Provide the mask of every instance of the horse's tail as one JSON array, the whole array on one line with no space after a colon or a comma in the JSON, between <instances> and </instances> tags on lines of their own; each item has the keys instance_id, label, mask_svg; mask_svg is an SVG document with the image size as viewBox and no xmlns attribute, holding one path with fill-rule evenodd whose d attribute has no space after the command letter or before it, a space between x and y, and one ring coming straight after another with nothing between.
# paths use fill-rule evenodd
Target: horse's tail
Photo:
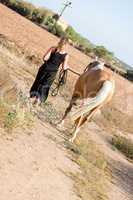
<instances>
[{"instance_id":1,"label":"horse's tail","mask_svg":"<svg viewBox=\"0 0 133 200\"><path fill-rule=\"evenodd\" d=\"M85 99L85 103L86 102L81 108L77 109L75 110L77 111L73 111L70 115L71 120L74 121L80 117L80 116L84 116L90 113L91 110L99 106L107 100L108 100L108 99L111 93L111 97L113 95L114 87L114 81L105 81L103 84L102 88L100 90L97 94L96 97L92 98Z\"/></svg>"}]
</instances>

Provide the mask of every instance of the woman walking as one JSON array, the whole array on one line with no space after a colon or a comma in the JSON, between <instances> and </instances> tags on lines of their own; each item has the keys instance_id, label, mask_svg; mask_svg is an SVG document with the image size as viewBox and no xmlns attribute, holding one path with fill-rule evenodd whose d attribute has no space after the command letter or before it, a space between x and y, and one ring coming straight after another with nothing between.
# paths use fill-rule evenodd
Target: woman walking
<instances>
[{"instance_id":1,"label":"woman walking","mask_svg":"<svg viewBox=\"0 0 133 200\"><path fill-rule=\"evenodd\" d=\"M49 92L49 90L53 82L54 81L59 68L61 65L61 70L64 70L68 68L67 66L68 60L68 55L66 51L66 46L68 42L68 39L64 37L62 37L57 46L58 47L51 47L46 53L43 58L44 62L44 64L40 67L35 80L30 90L30 97L33 103L38 105L42 102L45 102L48 96Z\"/></svg>"}]
</instances>

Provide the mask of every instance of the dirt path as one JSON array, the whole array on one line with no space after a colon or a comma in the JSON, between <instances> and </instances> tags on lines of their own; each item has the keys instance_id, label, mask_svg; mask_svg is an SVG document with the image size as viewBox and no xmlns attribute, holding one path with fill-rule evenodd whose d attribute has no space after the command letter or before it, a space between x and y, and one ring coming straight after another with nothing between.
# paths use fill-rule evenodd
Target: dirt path
<instances>
[{"instance_id":1,"label":"dirt path","mask_svg":"<svg viewBox=\"0 0 133 200\"><path fill-rule=\"evenodd\" d=\"M41 200L45 199L50 200L79 200L73 191L73 183L69 176L69 172L76 172L78 169L76 165L69 159L67 153L63 147L63 140L57 131L47 124L42 123L38 120L36 127L30 131L26 130L22 134L22 130L16 130L13 136L1 136L0 139L0 200L8 200L6 199L14 200Z\"/></svg>"},{"instance_id":2,"label":"dirt path","mask_svg":"<svg viewBox=\"0 0 133 200\"><path fill-rule=\"evenodd\" d=\"M120 152L113 148L111 144L110 143L110 135L93 122L86 125L86 129L84 129L85 131L88 130L87 133L90 139L96 142L99 146L99 147L106 157L106 158L108 161L111 171L112 179L113 183L110 183L110 187L108 192L108 196L110 200L133 200L133 164L128 161Z\"/></svg>"}]
</instances>

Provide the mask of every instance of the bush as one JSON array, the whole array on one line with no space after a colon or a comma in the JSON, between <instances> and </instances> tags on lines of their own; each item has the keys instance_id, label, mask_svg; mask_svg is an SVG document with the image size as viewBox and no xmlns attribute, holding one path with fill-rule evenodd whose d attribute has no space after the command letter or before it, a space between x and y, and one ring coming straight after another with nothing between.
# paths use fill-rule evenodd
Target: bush
<instances>
[{"instance_id":1,"label":"bush","mask_svg":"<svg viewBox=\"0 0 133 200\"><path fill-rule=\"evenodd\" d=\"M17 12L23 16L24 16L33 21L39 24L43 23L43 22L47 15L48 16L49 16L53 14L52 11L49 10L44 8L36 8L33 4L25 2L26 1L20 0L5 0L7 1L1 0L0 2L6 5L10 8Z\"/></svg>"},{"instance_id":2,"label":"bush","mask_svg":"<svg viewBox=\"0 0 133 200\"><path fill-rule=\"evenodd\" d=\"M103 57L107 55L107 51L105 47L103 46L96 46L94 49L95 54L99 57Z\"/></svg>"},{"instance_id":3,"label":"bush","mask_svg":"<svg viewBox=\"0 0 133 200\"><path fill-rule=\"evenodd\" d=\"M65 33L62 28L61 26L56 24L55 28L56 30L56 35L59 37L61 37L65 35Z\"/></svg>"},{"instance_id":4,"label":"bush","mask_svg":"<svg viewBox=\"0 0 133 200\"><path fill-rule=\"evenodd\" d=\"M45 16L44 15L40 13L38 9L34 9L32 13L31 21L32 19L32 21L40 24L43 23Z\"/></svg>"},{"instance_id":5,"label":"bush","mask_svg":"<svg viewBox=\"0 0 133 200\"><path fill-rule=\"evenodd\" d=\"M55 36L56 34L56 29L53 24L49 24L48 27L48 31L54 34Z\"/></svg>"},{"instance_id":6,"label":"bush","mask_svg":"<svg viewBox=\"0 0 133 200\"><path fill-rule=\"evenodd\" d=\"M94 52L96 55L97 56L101 58L104 58L108 60L111 60L113 56L113 53L108 51L104 46L97 46L94 48Z\"/></svg>"},{"instance_id":7,"label":"bush","mask_svg":"<svg viewBox=\"0 0 133 200\"><path fill-rule=\"evenodd\" d=\"M28 98L22 94L21 91L18 95L18 98L14 105L10 102L6 102L4 99L0 99L0 126L4 128L5 128L6 131L11 133L12 132L14 128L19 127L31 127L33 125L35 117L34 118L34 114L31 109L30 106Z\"/></svg>"},{"instance_id":8,"label":"bush","mask_svg":"<svg viewBox=\"0 0 133 200\"><path fill-rule=\"evenodd\" d=\"M23 16L27 16L30 15L31 11L31 9L27 6L29 5L22 1L11 1L13 0L10 1L8 6Z\"/></svg>"},{"instance_id":9,"label":"bush","mask_svg":"<svg viewBox=\"0 0 133 200\"><path fill-rule=\"evenodd\" d=\"M112 140L112 144L119 150L123 153L129 158L133 160L133 142L129 139L126 138L122 136L114 136Z\"/></svg>"},{"instance_id":10,"label":"bush","mask_svg":"<svg viewBox=\"0 0 133 200\"><path fill-rule=\"evenodd\" d=\"M9 130L10 129L11 131L13 127L14 128L16 126L17 122L17 112L15 111L10 111L12 112L8 112L5 116L4 127Z\"/></svg>"},{"instance_id":11,"label":"bush","mask_svg":"<svg viewBox=\"0 0 133 200\"><path fill-rule=\"evenodd\" d=\"M73 42L75 43L76 48L88 55L89 53L93 51L94 45L90 43L91 42L87 39L83 37L78 33L70 26L69 26L66 31L66 34L69 39Z\"/></svg>"},{"instance_id":12,"label":"bush","mask_svg":"<svg viewBox=\"0 0 133 200\"><path fill-rule=\"evenodd\" d=\"M53 16L48 16L45 21L45 25L50 26L54 25L56 21L54 21L56 20L51 17Z\"/></svg>"},{"instance_id":13,"label":"bush","mask_svg":"<svg viewBox=\"0 0 133 200\"><path fill-rule=\"evenodd\" d=\"M56 24L56 21L53 17L49 16L49 18L48 16L46 20L45 18L45 25L48 26L48 31L58 36L59 37L65 36L64 35L65 33L60 25Z\"/></svg>"},{"instance_id":14,"label":"bush","mask_svg":"<svg viewBox=\"0 0 133 200\"><path fill-rule=\"evenodd\" d=\"M66 31L67 37L74 42L78 41L78 36L75 30L70 26L66 29Z\"/></svg>"},{"instance_id":15,"label":"bush","mask_svg":"<svg viewBox=\"0 0 133 200\"><path fill-rule=\"evenodd\" d=\"M85 52L87 55L91 53L92 51L93 53L93 48L91 47L89 48L88 46L85 50Z\"/></svg>"},{"instance_id":16,"label":"bush","mask_svg":"<svg viewBox=\"0 0 133 200\"><path fill-rule=\"evenodd\" d=\"M10 0L0 0L0 3L5 4L3 5L8 5Z\"/></svg>"}]
</instances>

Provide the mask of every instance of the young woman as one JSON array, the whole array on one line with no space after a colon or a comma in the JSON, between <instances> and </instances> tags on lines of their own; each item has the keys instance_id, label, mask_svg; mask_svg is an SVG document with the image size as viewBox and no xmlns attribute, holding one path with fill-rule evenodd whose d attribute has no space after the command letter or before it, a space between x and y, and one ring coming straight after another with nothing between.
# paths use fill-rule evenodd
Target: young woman
<instances>
[{"instance_id":1,"label":"young woman","mask_svg":"<svg viewBox=\"0 0 133 200\"><path fill-rule=\"evenodd\" d=\"M68 55L66 51L66 46L68 42L68 39L64 37L62 37L57 46L58 47L51 47L46 53L43 58L44 62L44 63L40 68L37 75L35 80L30 90L30 97L32 101L33 99L32 103L37 104L39 105L41 102L45 102L48 96L49 92L49 90L56 76L58 70L61 65L61 70L64 70L68 68L67 64L68 62Z\"/></svg>"}]
</instances>

